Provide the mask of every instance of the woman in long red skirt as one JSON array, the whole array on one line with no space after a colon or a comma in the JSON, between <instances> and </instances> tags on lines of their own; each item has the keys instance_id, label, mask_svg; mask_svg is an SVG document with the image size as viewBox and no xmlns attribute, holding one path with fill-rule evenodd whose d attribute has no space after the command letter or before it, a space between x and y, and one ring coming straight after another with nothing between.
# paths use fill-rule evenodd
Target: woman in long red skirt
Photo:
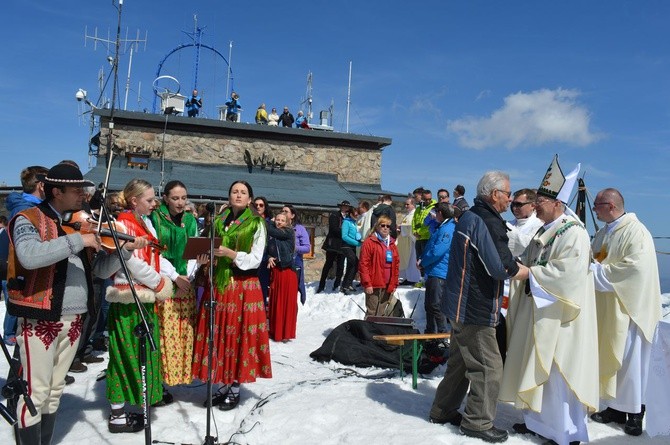
<instances>
[{"instance_id":1,"label":"woman in long red skirt","mask_svg":"<svg viewBox=\"0 0 670 445\"><path fill-rule=\"evenodd\" d=\"M288 225L288 219L285 213L280 213L275 216L274 222L268 223L268 266L271 270L271 276L269 296L270 307L269 316L271 340L287 342L296 337L297 312L298 308L298 283L297 276L293 268L295 246L293 229Z\"/></svg>"},{"instance_id":2,"label":"woman in long red skirt","mask_svg":"<svg viewBox=\"0 0 670 445\"><path fill-rule=\"evenodd\" d=\"M253 191L250 185L243 181L236 181L229 188L229 207L213 221L215 236L221 238L221 244L213 252L217 259L213 272L215 309L214 320L214 347L212 369L212 378L214 383L223 385L212 400L212 405L217 405L223 410L230 410L238 405L240 398L240 384L253 382L258 378L272 378L267 325L263 297L258 278L258 268L261 262L267 239L265 222L248 208L253 198ZM203 297L196 334L193 362L193 376L206 382L210 366L208 360L209 311L204 304L210 300L208 289Z\"/></svg>"}]
</instances>

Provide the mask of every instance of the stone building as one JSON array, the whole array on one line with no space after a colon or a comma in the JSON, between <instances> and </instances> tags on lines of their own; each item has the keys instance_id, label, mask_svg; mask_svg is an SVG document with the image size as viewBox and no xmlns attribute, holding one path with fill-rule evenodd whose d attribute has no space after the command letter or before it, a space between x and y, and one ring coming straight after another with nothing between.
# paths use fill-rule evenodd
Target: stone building
<instances>
[{"instance_id":1,"label":"stone building","mask_svg":"<svg viewBox=\"0 0 670 445\"><path fill-rule=\"evenodd\" d=\"M120 190L133 177L142 177L155 186L158 192L169 180L178 179L188 186L189 199L195 202L225 202L229 185L235 180L245 180L253 186L255 196L265 196L273 208L292 203L299 212L303 223L312 236L312 253L306 261L306 278L310 281L317 279L324 258L320 247L326 234L328 215L344 199L355 205L365 198L374 204L380 194L389 194L400 204L406 195L381 190L381 171L382 151L392 143L388 138L315 130L287 128L167 115L114 111L114 153L109 186L110 190ZM107 138L110 116L110 110L95 110L102 121L97 165L84 176L96 183L104 182L107 165Z\"/></svg>"}]
</instances>

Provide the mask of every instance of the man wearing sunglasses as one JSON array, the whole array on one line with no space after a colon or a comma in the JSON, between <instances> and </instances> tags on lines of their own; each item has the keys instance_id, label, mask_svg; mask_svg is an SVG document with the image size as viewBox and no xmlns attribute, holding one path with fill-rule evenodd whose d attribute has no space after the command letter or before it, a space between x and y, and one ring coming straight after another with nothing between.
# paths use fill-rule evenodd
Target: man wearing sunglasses
<instances>
[{"instance_id":1,"label":"man wearing sunglasses","mask_svg":"<svg viewBox=\"0 0 670 445\"><path fill-rule=\"evenodd\" d=\"M508 223L511 230L508 234L509 240L509 247L512 253L516 257L521 255L539 228L543 226L543 222L536 216L535 209L536 190L524 188L515 192L510 207L515 219Z\"/></svg>"},{"instance_id":2,"label":"man wearing sunglasses","mask_svg":"<svg viewBox=\"0 0 670 445\"><path fill-rule=\"evenodd\" d=\"M597 232L592 244L594 259L590 266L595 277L599 348L601 403L607 408L590 416L595 422L624 424L624 433L638 437L643 432L642 423L645 411L645 391L651 356L652 342L657 325L661 317L661 297L657 258L652 236L635 214L625 211L623 195L612 187L598 192L592 207L599 220L605 222L605 226Z\"/></svg>"}]
</instances>

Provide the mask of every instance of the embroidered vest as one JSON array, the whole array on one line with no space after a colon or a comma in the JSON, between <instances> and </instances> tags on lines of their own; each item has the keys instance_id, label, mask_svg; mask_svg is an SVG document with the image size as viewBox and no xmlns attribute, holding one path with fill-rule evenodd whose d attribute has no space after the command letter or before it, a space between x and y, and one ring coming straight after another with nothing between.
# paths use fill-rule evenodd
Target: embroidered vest
<instances>
[{"instance_id":1,"label":"embroidered vest","mask_svg":"<svg viewBox=\"0 0 670 445\"><path fill-rule=\"evenodd\" d=\"M63 300L68 262L67 258L56 263L45 267L31 270L25 269L18 260L13 241L13 229L16 218L20 215L28 219L38 231L40 238L44 241L56 239L61 235L57 221L47 215L38 207L32 207L21 212L10 222L8 233L10 240L7 278L8 296L8 311L11 315L23 317L55 321L60 319Z\"/></svg>"}]
</instances>

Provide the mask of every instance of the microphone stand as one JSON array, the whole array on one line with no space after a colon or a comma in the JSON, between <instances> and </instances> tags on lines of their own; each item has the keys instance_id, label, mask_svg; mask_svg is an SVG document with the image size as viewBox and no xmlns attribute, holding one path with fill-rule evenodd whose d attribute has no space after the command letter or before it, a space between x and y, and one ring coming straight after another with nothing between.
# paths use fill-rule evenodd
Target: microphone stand
<instances>
[{"instance_id":1,"label":"microphone stand","mask_svg":"<svg viewBox=\"0 0 670 445\"><path fill-rule=\"evenodd\" d=\"M210 228L209 232L210 242L210 260L208 273L209 281L209 300L205 303L205 307L209 311L208 326L208 363L207 396L207 410L206 435L204 445L215 445L218 438L211 436L212 400L212 365L213 361L215 308L217 304L214 297L214 285L213 281L214 259L215 223L216 213L216 206L214 203L210 216Z\"/></svg>"},{"instance_id":2,"label":"microphone stand","mask_svg":"<svg viewBox=\"0 0 670 445\"><path fill-rule=\"evenodd\" d=\"M28 393L26 381L21 378L21 364L19 360L11 357L2 335L0 335L0 342L5 358L9 365L9 373L7 381L2 390L2 394L8 401L7 407L0 402L0 415L13 427L18 441L18 428L16 414L16 401L21 395L29 411L32 416L37 416L37 411Z\"/></svg>"},{"instance_id":3,"label":"microphone stand","mask_svg":"<svg viewBox=\"0 0 670 445\"><path fill-rule=\"evenodd\" d=\"M147 320L148 315L147 311L140 301L137 294L135 287L126 263L121 253L121 248L117 232L113 227L113 223L106 205L103 198L101 209L102 212L100 222L104 219L109 222L110 233L117 251L123 272L127 278L130 289L141 320L138 325L134 328L133 333L139 340L139 357L142 387L144 403L143 408L145 439L145 444L150 445L152 441L149 395L147 379L147 364L148 360L147 351L147 341L149 342L151 352L155 352L157 348L154 338L151 334L153 327ZM106 197L109 183L105 182L103 190L103 197ZM113 155L112 150L108 153L110 160L110 168ZM106 182L108 181L110 171L108 167Z\"/></svg>"}]
</instances>

